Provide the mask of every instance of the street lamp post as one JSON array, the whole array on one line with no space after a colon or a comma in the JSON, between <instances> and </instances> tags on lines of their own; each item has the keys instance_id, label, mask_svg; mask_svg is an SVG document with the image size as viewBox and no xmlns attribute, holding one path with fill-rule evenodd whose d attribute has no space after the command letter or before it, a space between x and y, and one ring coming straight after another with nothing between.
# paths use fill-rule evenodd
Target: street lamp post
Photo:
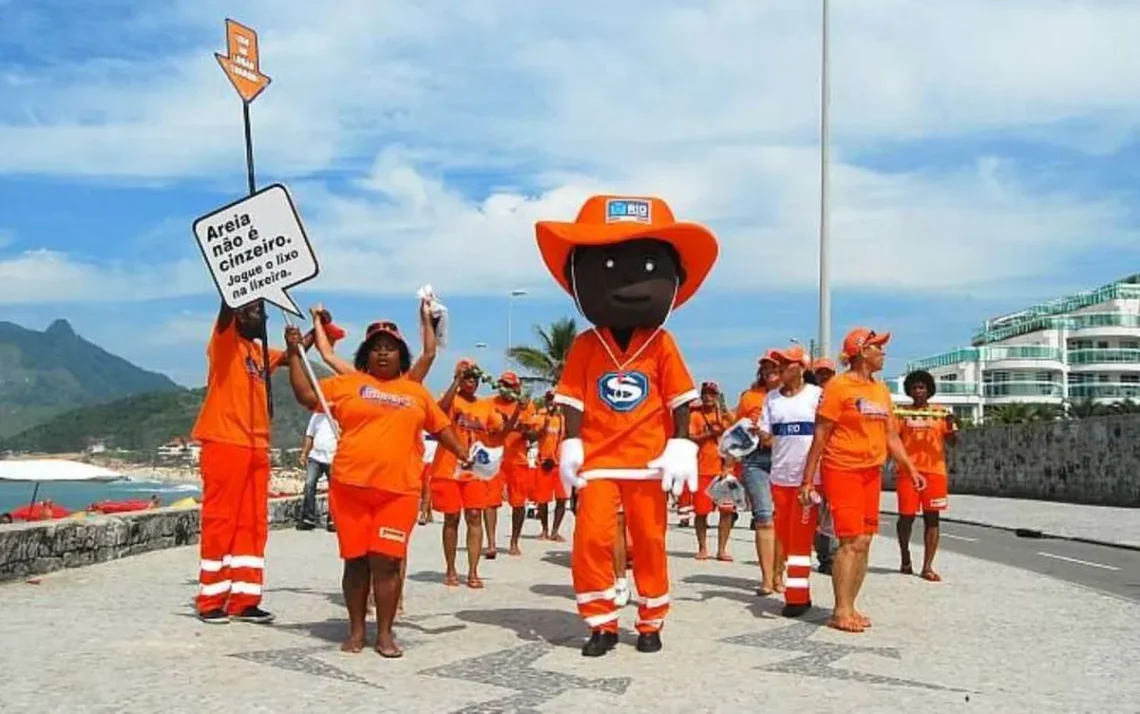
<instances>
[{"instance_id":1,"label":"street lamp post","mask_svg":"<svg viewBox=\"0 0 1140 714\"><path fill-rule=\"evenodd\" d=\"M829 0L822 0L821 48L820 143L820 197L819 254L819 346L821 355L830 355L831 308L829 259L830 258L829 226L829 70Z\"/></svg>"},{"instance_id":2,"label":"street lamp post","mask_svg":"<svg viewBox=\"0 0 1140 714\"><path fill-rule=\"evenodd\" d=\"M513 327L512 323L513 315L513 306L515 299L526 295L527 291L523 289L512 289L509 294L508 311L508 325L507 353L509 356L509 351L513 344Z\"/></svg>"}]
</instances>

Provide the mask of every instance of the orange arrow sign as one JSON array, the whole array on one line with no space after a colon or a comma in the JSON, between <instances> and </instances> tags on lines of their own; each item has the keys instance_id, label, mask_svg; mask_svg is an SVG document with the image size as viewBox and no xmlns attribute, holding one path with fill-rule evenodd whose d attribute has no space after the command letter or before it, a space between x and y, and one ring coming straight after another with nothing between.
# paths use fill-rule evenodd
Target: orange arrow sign
<instances>
[{"instance_id":1,"label":"orange arrow sign","mask_svg":"<svg viewBox=\"0 0 1140 714\"><path fill-rule=\"evenodd\" d=\"M252 102L272 81L260 72L259 63L258 39L255 31L231 19L226 19L226 27L228 55L215 53L216 59L245 103Z\"/></svg>"}]
</instances>

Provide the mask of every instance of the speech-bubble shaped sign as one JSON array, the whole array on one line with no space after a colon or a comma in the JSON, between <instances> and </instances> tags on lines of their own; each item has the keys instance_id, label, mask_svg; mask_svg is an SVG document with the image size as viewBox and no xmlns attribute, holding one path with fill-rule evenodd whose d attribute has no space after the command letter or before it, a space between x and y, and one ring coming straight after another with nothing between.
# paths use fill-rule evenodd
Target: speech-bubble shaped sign
<instances>
[{"instance_id":1,"label":"speech-bubble shaped sign","mask_svg":"<svg viewBox=\"0 0 1140 714\"><path fill-rule=\"evenodd\" d=\"M319 267L300 218L286 188L280 184L273 184L247 197L199 218L193 223L193 232L224 303L231 308L239 308L259 300L263 300L302 317L302 312L286 291L319 275Z\"/></svg>"}]
</instances>

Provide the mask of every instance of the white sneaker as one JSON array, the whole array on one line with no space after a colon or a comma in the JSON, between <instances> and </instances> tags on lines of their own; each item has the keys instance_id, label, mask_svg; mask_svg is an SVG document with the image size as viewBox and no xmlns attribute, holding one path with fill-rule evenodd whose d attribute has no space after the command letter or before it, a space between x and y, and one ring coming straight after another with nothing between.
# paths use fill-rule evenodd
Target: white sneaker
<instances>
[{"instance_id":1,"label":"white sneaker","mask_svg":"<svg viewBox=\"0 0 1140 714\"><path fill-rule=\"evenodd\" d=\"M617 581L615 588L615 596L614 600L617 607L622 608L628 604L631 598L631 591L627 579L622 578Z\"/></svg>"}]
</instances>

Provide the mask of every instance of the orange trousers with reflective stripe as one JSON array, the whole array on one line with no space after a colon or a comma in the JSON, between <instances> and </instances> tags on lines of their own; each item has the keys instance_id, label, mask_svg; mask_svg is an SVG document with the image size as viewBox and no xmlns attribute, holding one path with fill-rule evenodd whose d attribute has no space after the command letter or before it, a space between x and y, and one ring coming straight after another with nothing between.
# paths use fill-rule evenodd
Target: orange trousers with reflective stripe
<instances>
[{"instance_id":1,"label":"orange trousers with reflective stripe","mask_svg":"<svg viewBox=\"0 0 1140 714\"><path fill-rule=\"evenodd\" d=\"M805 508L799 500L800 488L772 484L771 488L774 506L774 521L776 536L780 543L786 564L785 599L787 605L806 605L811 603L810 585L811 557L818 518L818 508L813 505Z\"/></svg>"},{"instance_id":2,"label":"orange trousers with reflective stripe","mask_svg":"<svg viewBox=\"0 0 1140 714\"><path fill-rule=\"evenodd\" d=\"M635 583L641 599L638 609L637 632L646 633L660 631L669 608L669 581L666 549L667 497L659 480L618 480L596 479L578 491L578 497L571 563L573 583L579 612L591 630L617 632L619 612L615 602L615 582L613 563L613 550L618 534L618 508L623 507L630 540L629 545Z\"/></svg>"},{"instance_id":3,"label":"orange trousers with reflective stripe","mask_svg":"<svg viewBox=\"0 0 1140 714\"><path fill-rule=\"evenodd\" d=\"M201 517L199 591L196 603L199 613L222 609L233 615L260 603L262 594L265 547L268 535L268 491L270 476L269 450L208 442L201 445L200 468L203 485Z\"/></svg>"}]
</instances>

